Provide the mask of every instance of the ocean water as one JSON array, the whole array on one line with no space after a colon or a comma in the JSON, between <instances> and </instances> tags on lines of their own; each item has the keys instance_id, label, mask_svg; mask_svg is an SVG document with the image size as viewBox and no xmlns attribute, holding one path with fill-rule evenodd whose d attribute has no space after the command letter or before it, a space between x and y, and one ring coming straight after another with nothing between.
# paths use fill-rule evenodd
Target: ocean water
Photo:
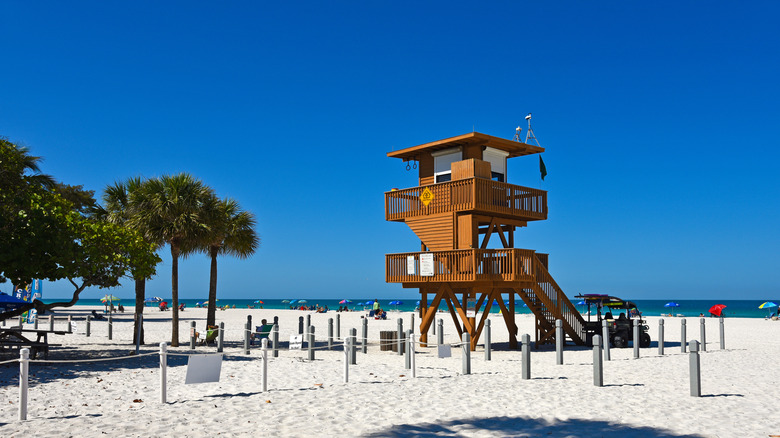
<instances>
[{"instance_id":1,"label":"ocean water","mask_svg":"<svg viewBox=\"0 0 780 438\"><path fill-rule=\"evenodd\" d=\"M695 317L703 314L709 316L709 308L716 304L723 304L727 306L723 311L723 317L765 318L771 314L777 312L778 308L762 309L757 308L764 302L757 300L682 300L674 301L680 306L676 307L664 307L668 300L631 300L636 303L640 311L647 316L657 316L669 314L680 315L688 317ZM267 309L289 309L292 304L278 300L263 300L262 304L252 299L221 299L217 301L217 306L226 306L240 308L246 308L250 306ZM330 310L335 310L342 306L347 305L350 310L362 310L371 308L374 300L352 300L352 303L340 304L340 300L328 299L306 299L306 303L294 303L295 308L302 306L327 306ZM413 311L417 307L419 300L401 299L402 304L394 305L389 304L392 300L380 300L381 307L386 310ZM101 300L96 299L80 299L78 305L102 306ZM196 307L197 303L206 302L202 299L185 299L179 300L189 308ZM517 313L530 313L529 309L522 306L522 302L517 298ZM127 308L134 306L134 299L122 299L121 303ZM44 302L49 303L62 300L44 298ZM491 310L497 313L498 306L494 305ZM577 306L582 312L587 309L583 306ZM439 309L445 309L446 305L442 303ZM780 300L774 300L775 303L780 303ZM166 299L170 305L172 300ZM575 304L579 300L573 299ZM364 305L366 301L370 303Z\"/></svg>"}]
</instances>

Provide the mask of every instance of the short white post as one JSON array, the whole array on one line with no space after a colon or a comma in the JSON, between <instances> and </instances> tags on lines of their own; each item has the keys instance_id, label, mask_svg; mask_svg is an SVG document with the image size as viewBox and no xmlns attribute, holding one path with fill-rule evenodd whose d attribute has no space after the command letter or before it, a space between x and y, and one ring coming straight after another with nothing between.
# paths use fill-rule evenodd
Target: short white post
<instances>
[{"instance_id":1,"label":"short white post","mask_svg":"<svg viewBox=\"0 0 780 438\"><path fill-rule=\"evenodd\" d=\"M633 319L633 347L634 359L639 359L640 355L640 337L639 322L639 318Z\"/></svg>"},{"instance_id":2,"label":"short white post","mask_svg":"<svg viewBox=\"0 0 780 438\"><path fill-rule=\"evenodd\" d=\"M333 318L329 318L328 321L328 350L332 350L333 346Z\"/></svg>"},{"instance_id":3,"label":"short white post","mask_svg":"<svg viewBox=\"0 0 780 438\"><path fill-rule=\"evenodd\" d=\"M262 392L267 392L268 372L268 339L264 338L261 342L262 347Z\"/></svg>"},{"instance_id":4,"label":"short white post","mask_svg":"<svg viewBox=\"0 0 780 438\"><path fill-rule=\"evenodd\" d=\"M556 352L556 364L561 365L564 363L563 356L564 338L562 322L559 318L555 322L555 330Z\"/></svg>"},{"instance_id":5,"label":"short white post","mask_svg":"<svg viewBox=\"0 0 780 438\"><path fill-rule=\"evenodd\" d=\"M344 341L344 362L343 379L344 383L349 383L349 368L351 344L349 336Z\"/></svg>"},{"instance_id":6,"label":"short white post","mask_svg":"<svg viewBox=\"0 0 780 438\"><path fill-rule=\"evenodd\" d=\"M463 351L462 360L462 373L465 375L471 374L470 336L469 332L464 332L462 335L462 353Z\"/></svg>"},{"instance_id":7,"label":"short white post","mask_svg":"<svg viewBox=\"0 0 780 438\"><path fill-rule=\"evenodd\" d=\"M22 348L20 351L19 397L19 420L23 421L27 419L28 384L30 348Z\"/></svg>"},{"instance_id":8,"label":"short white post","mask_svg":"<svg viewBox=\"0 0 780 438\"><path fill-rule=\"evenodd\" d=\"M86 318L86 337L90 337L91 327L91 317L89 314ZM37 317L36 320L37 322Z\"/></svg>"},{"instance_id":9,"label":"short white post","mask_svg":"<svg viewBox=\"0 0 780 438\"><path fill-rule=\"evenodd\" d=\"M108 340L112 340L112 332L113 328L112 319L112 315L113 314L109 313L108 318ZM53 320L50 319L51 323L52 327L53 325Z\"/></svg>"},{"instance_id":10,"label":"short white post","mask_svg":"<svg viewBox=\"0 0 780 438\"><path fill-rule=\"evenodd\" d=\"M410 336L410 341L411 361L411 365L412 377L416 379L416 368L415 347L415 340L416 336L413 332Z\"/></svg>"},{"instance_id":11,"label":"short white post","mask_svg":"<svg viewBox=\"0 0 780 438\"><path fill-rule=\"evenodd\" d=\"M660 355L664 355L664 319L660 319L659 322L659 327L658 348L658 354Z\"/></svg>"},{"instance_id":12,"label":"short white post","mask_svg":"<svg viewBox=\"0 0 780 438\"><path fill-rule=\"evenodd\" d=\"M54 315L50 314L49 317L49 331L52 332L54 331Z\"/></svg>"},{"instance_id":13,"label":"short white post","mask_svg":"<svg viewBox=\"0 0 780 438\"><path fill-rule=\"evenodd\" d=\"M68 333L72 333L72 315L68 315L68 319L67 323L68 327Z\"/></svg>"},{"instance_id":14,"label":"short white post","mask_svg":"<svg viewBox=\"0 0 780 438\"><path fill-rule=\"evenodd\" d=\"M248 318L248 320L245 324L244 335L244 353L247 355L251 354L250 353L250 339L251 323L250 323Z\"/></svg>"},{"instance_id":15,"label":"short white post","mask_svg":"<svg viewBox=\"0 0 780 438\"><path fill-rule=\"evenodd\" d=\"M340 314L336 314L336 340L341 339L340 332Z\"/></svg>"},{"instance_id":16,"label":"short white post","mask_svg":"<svg viewBox=\"0 0 780 438\"><path fill-rule=\"evenodd\" d=\"M367 354L367 349L368 327L368 320L367 318L363 318L362 323L362 352L363 354Z\"/></svg>"},{"instance_id":17,"label":"short white post","mask_svg":"<svg viewBox=\"0 0 780 438\"><path fill-rule=\"evenodd\" d=\"M160 349L160 367L161 403L167 403L167 343L163 342L159 343Z\"/></svg>"},{"instance_id":18,"label":"short white post","mask_svg":"<svg viewBox=\"0 0 780 438\"><path fill-rule=\"evenodd\" d=\"M195 321L191 321L190 332L190 350L194 350L195 349L196 339L197 339L196 334L196 323Z\"/></svg>"},{"instance_id":19,"label":"short white post","mask_svg":"<svg viewBox=\"0 0 780 438\"><path fill-rule=\"evenodd\" d=\"M398 355L403 355L403 339L404 335L403 328L403 319L398 317L397 322L397 351Z\"/></svg>"},{"instance_id":20,"label":"short white post","mask_svg":"<svg viewBox=\"0 0 780 438\"><path fill-rule=\"evenodd\" d=\"M143 320L143 314L138 312L135 316L138 321L138 329L136 335L136 343L135 354L138 355L140 350L141 336L142 332Z\"/></svg>"},{"instance_id":21,"label":"short white post","mask_svg":"<svg viewBox=\"0 0 780 438\"><path fill-rule=\"evenodd\" d=\"M700 325L701 351L706 351L706 319L704 318L700 318Z\"/></svg>"},{"instance_id":22,"label":"short white post","mask_svg":"<svg viewBox=\"0 0 780 438\"><path fill-rule=\"evenodd\" d=\"M601 349L601 338L598 334L593 337L593 377L594 385L599 387L603 386L603 367Z\"/></svg>"},{"instance_id":23,"label":"short white post","mask_svg":"<svg viewBox=\"0 0 780 438\"><path fill-rule=\"evenodd\" d=\"M602 332L603 334L602 339L603 349L604 361L610 361L611 359L610 351L609 328L608 322L605 318L602 322Z\"/></svg>"},{"instance_id":24,"label":"short white post","mask_svg":"<svg viewBox=\"0 0 780 438\"><path fill-rule=\"evenodd\" d=\"M412 330L410 329L406 331L405 348L405 369L410 370L412 366L411 363L411 340Z\"/></svg>"},{"instance_id":25,"label":"short white post","mask_svg":"<svg viewBox=\"0 0 780 438\"><path fill-rule=\"evenodd\" d=\"M522 351L521 352L521 378L525 380L531 379L531 363L530 340L530 334L523 334L521 338Z\"/></svg>"},{"instance_id":26,"label":"short white post","mask_svg":"<svg viewBox=\"0 0 780 438\"><path fill-rule=\"evenodd\" d=\"M491 358L491 323L489 319L485 323L485 360L490 362Z\"/></svg>"},{"instance_id":27,"label":"short white post","mask_svg":"<svg viewBox=\"0 0 780 438\"><path fill-rule=\"evenodd\" d=\"M724 318L720 316L720 322L719 320L720 328L720 348L721 350L725 349L725 335L724 322Z\"/></svg>"},{"instance_id":28,"label":"short white post","mask_svg":"<svg viewBox=\"0 0 780 438\"><path fill-rule=\"evenodd\" d=\"M219 326L219 330L217 347L217 351L221 353L222 351L223 353L224 332L224 322L220 322Z\"/></svg>"},{"instance_id":29,"label":"short white post","mask_svg":"<svg viewBox=\"0 0 780 438\"><path fill-rule=\"evenodd\" d=\"M273 336L272 345L273 357L278 357L279 353L279 325L275 321L272 331Z\"/></svg>"},{"instance_id":30,"label":"short white post","mask_svg":"<svg viewBox=\"0 0 780 438\"><path fill-rule=\"evenodd\" d=\"M689 361L690 381L690 395L696 397L701 397L701 381L700 368L699 345L697 341L693 340L690 343Z\"/></svg>"},{"instance_id":31,"label":"short white post","mask_svg":"<svg viewBox=\"0 0 780 438\"><path fill-rule=\"evenodd\" d=\"M685 353L687 349L686 336L687 338L686 331L686 319L682 319L681 322L681 343L680 341L681 349L681 353Z\"/></svg>"}]
</instances>

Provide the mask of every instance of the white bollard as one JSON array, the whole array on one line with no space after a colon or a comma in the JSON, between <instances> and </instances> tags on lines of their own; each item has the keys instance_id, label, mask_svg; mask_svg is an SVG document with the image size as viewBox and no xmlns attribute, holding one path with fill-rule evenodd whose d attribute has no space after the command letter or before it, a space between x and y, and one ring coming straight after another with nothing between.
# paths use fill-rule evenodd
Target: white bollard
<instances>
[{"instance_id":1,"label":"white bollard","mask_svg":"<svg viewBox=\"0 0 780 438\"><path fill-rule=\"evenodd\" d=\"M556 328L555 329L556 355L556 364L561 365L564 363L563 357L564 339L563 329L561 320L557 319L555 323Z\"/></svg>"},{"instance_id":2,"label":"white bollard","mask_svg":"<svg viewBox=\"0 0 780 438\"><path fill-rule=\"evenodd\" d=\"M605 361L611 361L610 348L609 329L608 322L606 319L602 321L602 333L603 355Z\"/></svg>"},{"instance_id":3,"label":"white bollard","mask_svg":"<svg viewBox=\"0 0 780 438\"><path fill-rule=\"evenodd\" d=\"M720 331L720 348L721 350L725 349L725 336L724 321L723 317L720 317L719 325Z\"/></svg>"},{"instance_id":4,"label":"white bollard","mask_svg":"<svg viewBox=\"0 0 780 438\"><path fill-rule=\"evenodd\" d=\"M23 421L27 419L28 384L29 361L30 349L28 348L22 348L20 351L19 397L19 420Z\"/></svg>"},{"instance_id":5,"label":"white bollard","mask_svg":"<svg viewBox=\"0 0 780 438\"><path fill-rule=\"evenodd\" d=\"M416 336L413 332L410 337L411 364L412 375L413 376L411 377L416 378L416 370L415 349L415 340Z\"/></svg>"},{"instance_id":6,"label":"white bollard","mask_svg":"<svg viewBox=\"0 0 780 438\"><path fill-rule=\"evenodd\" d=\"M268 340L269 339L265 338L261 340L262 348L262 392L267 392L268 372Z\"/></svg>"},{"instance_id":7,"label":"white bollard","mask_svg":"<svg viewBox=\"0 0 780 438\"><path fill-rule=\"evenodd\" d=\"M162 342L159 344L160 348L160 371L161 399L161 403L167 403L167 343Z\"/></svg>"},{"instance_id":8,"label":"white bollard","mask_svg":"<svg viewBox=\"0 0 780 438\"><path fill-rule=\"evenodd\" d=\"M344 341L344 368L343 379L344 383L349 383L349 368L351 344L351 340L348 336Z\"/></svg>"}]
</instances>

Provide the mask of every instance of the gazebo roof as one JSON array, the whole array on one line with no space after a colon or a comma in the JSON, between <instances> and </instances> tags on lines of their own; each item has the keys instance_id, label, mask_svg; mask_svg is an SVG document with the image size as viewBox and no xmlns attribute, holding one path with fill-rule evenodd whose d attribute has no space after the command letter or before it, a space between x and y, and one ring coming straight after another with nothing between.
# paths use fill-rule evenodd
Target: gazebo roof
<instances>
[{"instance_id":1,"label":"gazebo roof","mask_svg":"<svg viewBox=\"0 0 780 438\"><path fill-rule=\"evenodd\" d=\"M387 156L391 158L400 158L406 161L414 159L424 152L430 153L438 150L461 146L474 145L481 145L504 151L509 153L508 158L534 154L544 152L544 148L520 142L492 136L476 132L472 132L467 134L427 143L387 153Z\"/></svg>"}]
</instances>

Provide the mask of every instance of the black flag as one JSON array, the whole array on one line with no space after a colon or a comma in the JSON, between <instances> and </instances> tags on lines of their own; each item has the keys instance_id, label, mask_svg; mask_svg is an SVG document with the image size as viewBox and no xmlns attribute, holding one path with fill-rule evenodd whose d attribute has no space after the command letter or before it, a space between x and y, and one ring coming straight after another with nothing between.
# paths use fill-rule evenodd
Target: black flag
<instances>
[{"instance_id":1,"label":"black flag","mask_svg":"<svg viewBox=\"0 0 780 438\"><path fill-rule=\"evenodd\" d=\"M540 154L539 159L539 163L541 178L543 181L545 177L546 177L547 173L546 167Z\"/></svg>"}]
</instances>

